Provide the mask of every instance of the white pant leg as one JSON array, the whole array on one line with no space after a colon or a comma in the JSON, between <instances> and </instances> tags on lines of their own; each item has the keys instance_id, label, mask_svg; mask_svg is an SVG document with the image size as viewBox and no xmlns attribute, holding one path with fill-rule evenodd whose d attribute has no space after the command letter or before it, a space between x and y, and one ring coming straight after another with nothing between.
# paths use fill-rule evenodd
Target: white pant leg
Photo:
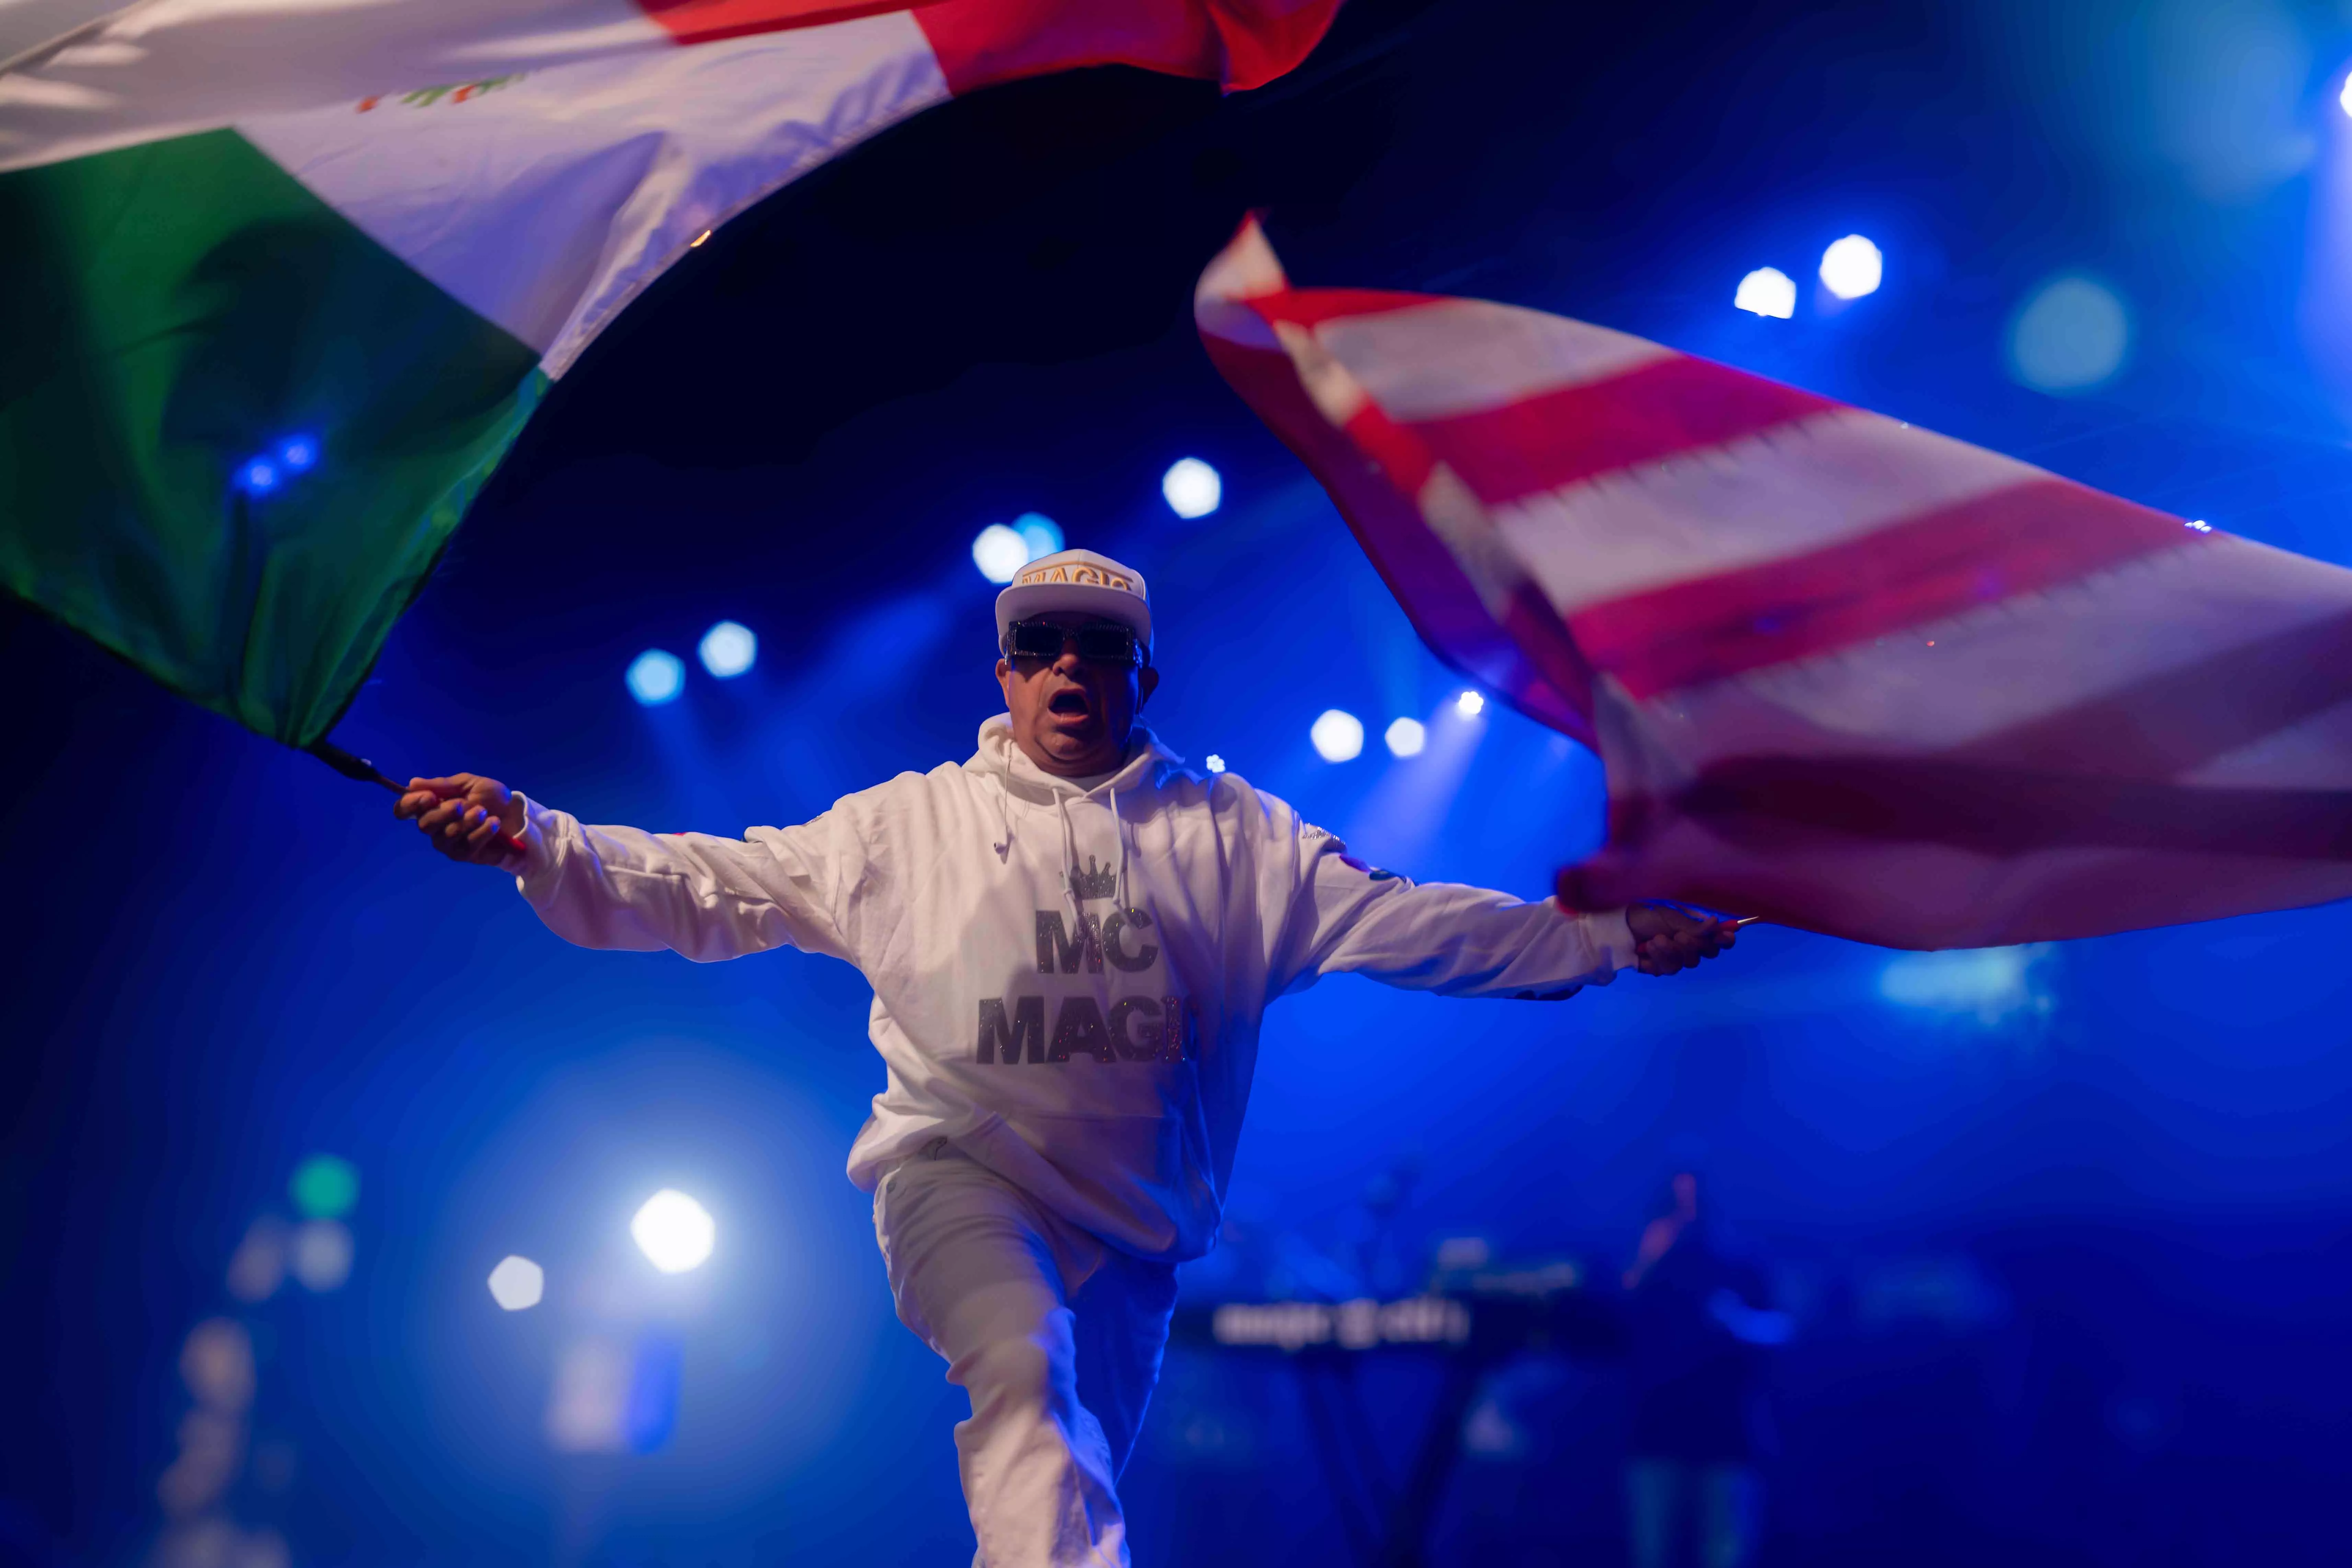
<instances>
[{"instance_id":1,"label":"white pant leg","mask_svg":"<svg viewBox=\"0 0 2352 1568\"><path fill-rule=\"evenodd\" d=\"M1111 1256L1101 1241L1059 1219L987 1168L951 1152L912 1160L892 1171L876 1194L877 1231L900 1319L949 1363L948 1378L968 1391L973 1415L955 1429L961 1472L981 1554L987 1568L1124 1568L1129 1555L1114 1481L1156 1372L1173 1289L1172 1271ZM1104 1383L1118 1433L1118 1450L1079 1395L1081 1359L1092 1383ZM1128 1320L1125 1276L1140 1272L1142 1309L1154 1319L1106 1335L1092 1331ZM1088 1353L1082 1358L1072 1300L1087 1293ZM1149 1342L1148 1366L1134 1348Z\"/></svg>"}]
</instances>

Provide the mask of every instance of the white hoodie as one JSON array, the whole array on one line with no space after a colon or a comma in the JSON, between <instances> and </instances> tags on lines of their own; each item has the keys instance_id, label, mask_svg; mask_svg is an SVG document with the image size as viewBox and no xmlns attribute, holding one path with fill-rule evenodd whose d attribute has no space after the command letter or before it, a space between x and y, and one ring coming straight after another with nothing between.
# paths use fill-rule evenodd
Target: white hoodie
<instances>
[{"instance_id":1,"label":"white hoodie","mask_svg":"<svg viewBox=\"0 0 2352 1568\"><path fill-rule=\"evenodd\" d=\"M1578 916L1467 886L1415 883L1351 859L1338 840L1230 773L1203 779L1139 726L1125 766L1091 789L1037 770L1013 744L1007 717L982 725L975 756L846 796L805 826L751 829L743 841L588 825L530 801L520 889L551 930L583 947L674 951L707 962L786 945L851 961L876 989L869 1031L888 1079L848 1157L851 1180L870 1191L893 1164L941 1136L1075 1223L1138 1256L1180 1262L1212 1246L1249 1093L1265 1005L1332 972L1360 972L1395 985L1459 995L1562 996L1633 963L1633 942L1622 912Z\"/></svg>"}]
</instances>

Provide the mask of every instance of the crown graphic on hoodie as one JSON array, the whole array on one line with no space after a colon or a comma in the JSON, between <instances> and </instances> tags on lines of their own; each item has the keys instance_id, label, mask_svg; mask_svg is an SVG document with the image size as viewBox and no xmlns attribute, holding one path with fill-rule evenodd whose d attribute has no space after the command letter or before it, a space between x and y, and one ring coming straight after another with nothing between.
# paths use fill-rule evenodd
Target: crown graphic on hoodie
<instances>
[{"instance_id":1,"label":"crown graphic on hoodie","mask_svg":"<svg viewBox=\"0 0 2352 1568\"><path fill-rule=\"evenodd\" d=\"M1110 867L1098 867L1094 857L1087 857L1087 868L1082 872L1074 863L1070 870L1070 884L1080 900L1115 898L1117 890L1115 872Z\"/></svg>"}]
</instances>

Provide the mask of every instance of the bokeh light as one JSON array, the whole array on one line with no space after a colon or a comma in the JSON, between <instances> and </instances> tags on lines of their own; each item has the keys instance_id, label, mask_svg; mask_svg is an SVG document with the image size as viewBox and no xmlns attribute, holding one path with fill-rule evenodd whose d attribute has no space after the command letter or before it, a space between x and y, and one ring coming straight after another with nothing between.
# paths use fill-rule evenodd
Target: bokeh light
<instances>
[{"instance_id":1,"label":"bokeh light","mask_svg":"<svg viewBox=\"0 0 2352 1568\"><path fill-rule=\"evenodd\" d=\"M490 1293L499 1308L510 1312L527 1310L540 1304L544 1293L544 1271L538 1263L518 1255L509 1255L501 1260L489 1274L488 1283Z\"/></svg>"},{"instance_id":2,"label":"bokeh light","mask_svg":"<svg viewBox=\"0 0 2352 1568\"><path fill-rule=\"evenodd\" d=\"M2046 1011L2053 1003L2047 985L2038 983L2037 972L2053 951L2050 943L2016 946L1902 953L1887 960L1879 973L1878 989L1881 998L1898 1006L1931 1013L1968 1016L1985 1025L1997 1024L2021 1013Z\"/></svg>"},{"instance_id":3,"label":"bokeh light","mask_svg":"<svg viewBox=\"0 0 2352 1568\"><path fill-rule=\"evenodd\" d=\"M247 460L238 470L236 479L238 487L249 494L259 495L269 493L277 488L282 477L278 465L269 458L257 458Z\"/></svg>"},{"instance_id":4,"label":"bokeh light","mask_svg":"<svg viewBox=\"0 0 2352 1568\"><path fill-rule=\"evenodd\" d=\"M1227 769L1225 760L1218 753L1208 753L1204 760L1206 770L1213 774L1222 773Z\"/></svg>"},{"instance_id":5,"label":"bokeh light","mask_svg":"<svg viewBox=\"0 0 2352 1568\"><path fill-rule=\"evenodd\" d=\"M322 1218L308 1221L294 1229L289 1252L289 1267L295 1279L308 1289L320 1293L337 1290L349 1279L354 1258L354 1239L349 1228L338 1220Z\"/></svg>"},{"instance_id":6,"label":"bokeh light","mask_svg":"<svg viewBox=\"0 0 2352 1568\"><path fill-rule=\"evenodd\" d=\"M1396 757L1409 757L1418 755L1424 748L1426 741L1425 728L1420 721L1410 718L1399 718L1387 728L1383 737L1388 749Z\"/></svg>"},{"instance_id":7,"label":"bokeh light","mask_svg":"<svg viewBox=\"0 0 2352 1568\"><path fill-rule=\"evenodd\" d=\"M1735 308L1765 317L1789 319L1793 316L1797 291L1793 280L1776 268L1766 267L1750 271L1741 279L1735 294Z\"/></svg>"},{"instance_id":8,"label":"bokeh light","mask_svg":"<svg viewBox=\"0 0 2352 1568\"><path fill-rule=\"evenodd\" d=\"M678 699L684 688L685 669L683 662L675 656L660 649L650 649L640 654L628 667L625 679L632 695L640 704L650 707L666 704Z\"/></svg>"},{"instance_id":9,"label":"bokeh light","mask_svg":"<svg viewBox=\"0 0 2352 1568\"><path fill-rule=\"evenodd\" d=\"M1012 527L1023 541L1027 551L1027 560L1034 561L1061 551L1065 546L1063 531L1052 519L1033 511L1016 518Z\"/></svg>"},{"instance_id":10,"label":"bokeh light","mask_svg":"<svg viewBox=\"0 0 2352 1568\"><path fill-rule=\"evenodd\" d=\"M299 1163L289 1182L289 1194L298 1212L309 1218L337 1218L348 1215L355 1205L359 1191L359 1172L352 1163L330 1154L313 1154Z\"/></svg>"},{"instance_id":11,"label":"bokeh light","mask_svg":"<svg viewBox=\"0 0 2352 1568\"><path fill-rule=\"evenodd\" d=\"M1172 464L1162 478L1162 495L1170 508L1178 517L1189 520L1210 515L1219 508L1222 499L1222 479L1216 469L1199 458L1187 457Z\"/></svg>"},{"instance_id":12,"label":"bokeh light","mask_svg":"<svg viewBox=\"0 0 2352 1568\"><path fill-rule=\"evenodd\" d=\"M1855 233L1838 239L1826 248L1819 267L1820 279L1832 294L1842 300L1855 300L1875 291L1883 280L1883 256L1877 246L1868 238Z\"/></svg>"},{"instance_id":13,"label":"bokeh light","mask_svg":"<svg viewBox=\"0 0 2352 1568\"><path fill-rule=\"evenodd\" d=\"M730 679L741 675L752 668L757 653L757 637L747 627L730 619L714 624L706 633L698 646L698 657L706 669L717 679Z\"/></svg>"},{"instance_id":14,"label":"bokeh light","mask_svg":"<svg viewBox=\"0 0 2352 1568\"><path fill-rule=\"evenodd\" d=\"M287 471L297 473L307 471L317 463L320 447L316 438L306 434L289 437L279 447L278 458Z\"/></svg>"},{"instance_id":15,"label":"bokeh light","mask_svg":"<svg viewBox=\"0 0 2352 1568\"><path fill-rule=\"evenodd\" d=\"M1465 718L1475 718L1482 713L1487 701L1482 693L1475 689L1465 689L1457 695L1454 703L1457 713Z\"/></svg>"},{"instance_id":16,"label":"bokeh light","mask_svg":"<svg viewBox=\"0 0 2352 1568\"><path fill-rule=\"evenodd\" d=\"M1317 752L1327 762L1340 763L1354 759L1361 752L1364 740L1364 729L1360 720L1343 710L1334 709L1324 711L1310 728L1310 740Z\"/></svg>"},{"instance_id":17,"label":"bokeh light","mask_svg":"<svg viewBox=\"0 0 2352 1568\"><path fill-rule=\"evenodd\" d=\"M226 1282L230 1294L238 1300L254 1303L268 1300L281 1286L287 1268L288 1226L277 1215L265 1215L254 1221L230 1258Z\"/></svg>"},{"instance_id":18,"label":"bokeh light","mask_svg":"<svg viewBox=\"0 0 2352 1568\"><path fill-rule=\"evenodd\" d=\"M1000 523L992 523L980 531L971 546L973 563L989 582L1001 584L1009 584L1031 557L1029 542L1015 530Z\"/></svg>"},{"instance_id":19,"label":"bokeh light","mask_svg":"<svg viewBox=\"0 0 2352 1568\"><path fill-rule=\"evenodd\" d=\"M2011 323L2007 342L2009 369L2017 381L2038 391L2062 395L2090 391L2112 380L2124 366L2130 348L2131 326L2128 310L2116 292L2099 281L2081 275L2063 275L2046 281L2030 295Z\"/></svg>"},{"instance_id":20,"label":"bokeh light","mask_svg":"<svg viewBox=\"0 0 2352 1568\"><path fill-rule=\"evenodd\" d=\"M677 1273L695 1268L709 1258L715 1243L715 1224L709 1214L691 1196L673 1189L662 1189L642 1205L630 1224L631 1235L649 1260L664 1273Z\"/></svg>"}]
</instances>

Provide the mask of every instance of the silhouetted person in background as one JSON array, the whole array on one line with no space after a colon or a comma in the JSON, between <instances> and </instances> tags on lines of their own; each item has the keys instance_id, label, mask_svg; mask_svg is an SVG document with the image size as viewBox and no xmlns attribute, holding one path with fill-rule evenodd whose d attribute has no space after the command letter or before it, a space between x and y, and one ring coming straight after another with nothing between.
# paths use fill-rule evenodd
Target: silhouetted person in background
<instances>
[{"instance_id":1,"label":"silhouetted person in background","mask_svg":"<svg viewBox=\"0 0 2352 1568\"><path fill-rule=\"evenodd\" d=\"M1786 1342L1792 1325L1786 1315L1770 1310L1763 1276L1751 1265L1727 1256L1711 1242L1698 1176L1687 1170L1672 1175L1626 1273L1631 1421L1626 1473L1630 1557L1634 1568L1668 1568L1681 1538L1691 1536L1703 1568L1742 1568L1753 1560L1762 1497L1754 1464L1766 1433L1759 1384L1764 1348Z\"/></svg>"}]
</instances>

